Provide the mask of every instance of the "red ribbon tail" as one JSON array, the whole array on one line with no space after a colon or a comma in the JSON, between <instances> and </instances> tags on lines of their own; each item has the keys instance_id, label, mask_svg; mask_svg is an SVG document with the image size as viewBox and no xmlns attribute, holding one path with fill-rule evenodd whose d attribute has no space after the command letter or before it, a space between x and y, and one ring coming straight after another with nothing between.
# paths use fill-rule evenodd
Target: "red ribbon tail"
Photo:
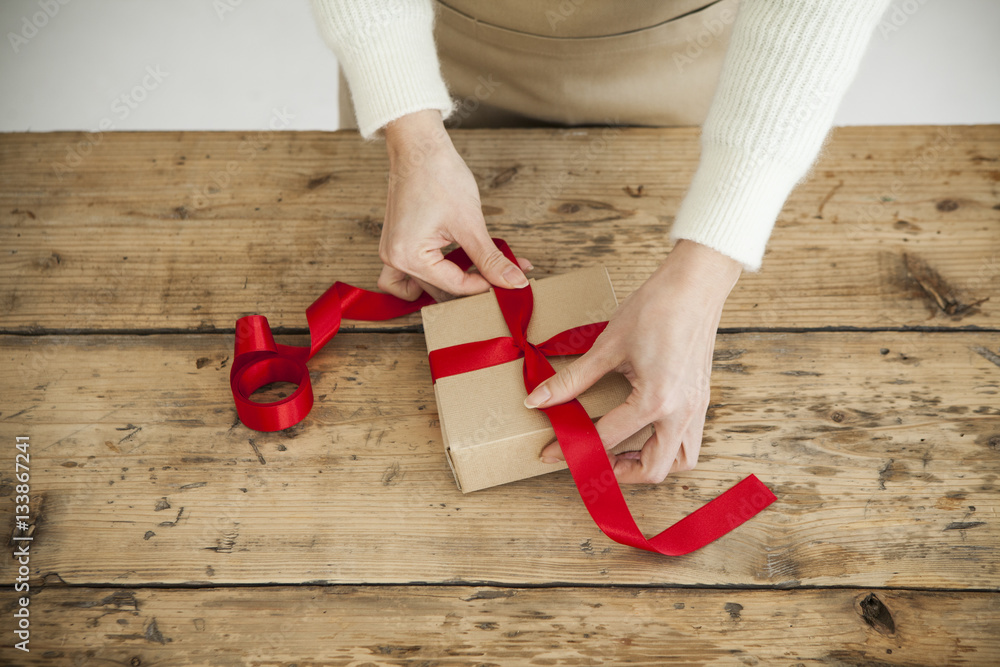
<instances>
[{"instance_id":1,"label":"red ribbon tail","mask_svg":"<svg viewBox=\"0 0 1000 667\"><path fill-rule=\"evenodd\" d=\"M266 318L257 315L240 318L236 326L236 336L230 383L239 418L247 427L260 431L276 431L291 427L305 418L313 404L313 394L306 362L337 334L343 318L372 321L387 320L417 311L434 300L426 294L412 302L336 282L306 310L311 342L310 348L276 344ZM756 515L775 500L775 496L753 475L648 541L635 523L593 422L577 400L543 409L552 424L584 503L601 530L616 542L667 555L682 555L704 546ZM430 354L432 375L435 379L524 357L524 382L528 391L555 373L545 355L581 354L588 351L608 323L604 322L571 328L536 346L527 341L526 333L533 309L531 286L519 290L496 288L494 292L511 335L435 351ZM253 403L250 396L263 386L281 380L299 385L289 397L270 403ZM458 248L445 257L465 271L473 265L464 251ZM500 239L493 240L508 259L516 261L508 245Z\"/></svg>"}]
</instances>

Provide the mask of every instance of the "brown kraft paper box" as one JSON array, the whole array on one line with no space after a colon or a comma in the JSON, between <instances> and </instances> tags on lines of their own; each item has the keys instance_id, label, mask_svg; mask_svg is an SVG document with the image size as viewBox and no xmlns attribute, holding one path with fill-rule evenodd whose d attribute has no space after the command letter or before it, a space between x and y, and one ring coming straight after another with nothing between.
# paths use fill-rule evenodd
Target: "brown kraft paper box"
<instances>
[{"instance_id":1,"label":"brown kraft paper box","mask_svg":"<svg viewBox=\"0 0 1000 667\"><path fill-rule=\"evenodd\" d=\"M440 379L435 383L435 394L446 453L459 488L465 493L564 469L567 464L546 464L539 460L540 451L556 436L544 412L523 407L526 392L522 372L523 358L506 363ZM527 332L528 341L537 344L566 329L607 320L618 306L607 271L602 265L531 282L535 307ZM493 291L428 306L421 309L428 352L458 344L510 335ZM624 402L631 391L629 381L618 373L609 373L579 397L582 406L594 420ZM613 448L614 453L638 450L653 432L648 426ZM557 371L577 356L554 356L547 358Z\"/></svg>"}]
</instances>

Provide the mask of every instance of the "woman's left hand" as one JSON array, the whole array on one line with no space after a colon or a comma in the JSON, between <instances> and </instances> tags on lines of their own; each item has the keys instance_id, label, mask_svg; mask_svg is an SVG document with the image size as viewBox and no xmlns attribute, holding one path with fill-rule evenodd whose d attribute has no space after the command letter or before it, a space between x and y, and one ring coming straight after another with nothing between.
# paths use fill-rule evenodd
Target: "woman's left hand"
<instances>
[{"instance_id":1,"label":"woman's left hand","mask_svg":"<svg viewBox=\"0 0 1000 667\"><path fill-rule=\"evenodd\" d=\"M681 239L662 265L639 289L624 301L589 351L539 386L524 401L528 408L560 404L575 398L611 370L623 373L634 389L626 401L599 419L595 426L607 450L651 423L655 430L640 451L611 455L616 478L623 483L660 483L669 473L693 469L697 461L710 394L710 379L715 338L724 303L743 269L738 262L701 244ZM564 459L558 442L553 442L540 453L543 461L552 463Z\"/></svg>"}]
</instances>

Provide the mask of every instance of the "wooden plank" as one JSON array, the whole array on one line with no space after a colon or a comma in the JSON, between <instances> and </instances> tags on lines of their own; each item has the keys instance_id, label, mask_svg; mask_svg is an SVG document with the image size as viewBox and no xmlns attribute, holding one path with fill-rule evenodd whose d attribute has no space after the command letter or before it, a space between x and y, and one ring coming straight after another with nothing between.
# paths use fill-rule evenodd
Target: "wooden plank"
<instances>
[{"instance_id":1,"label":"wooden plank","mask_svg":"<svg viewBox=\"0 0 1000 667\"><path fill-rule=\"evenodd\" d=\"M345 583L461 582L634 584L827 585L995 589L1000 583L997 479L1000 475L1000 338L997 333L891 333L723 334L717 354L712 404L700 468L655 486L631 486L626 493L640 525L649 532L663 528L753 472L777 492L778 503L724 539L688 557L669 559L613 544L591 522L566 471L464 496L456 489L443 455L422 337L414 334L344 334L311 363L318 403L305 423L281 433L254 433L236 422L228 386L231 337L205 334L137 336L4 336L0 341L8 382L0 387L0 440L30 435L35 535L32 560L34 574L77 584L324 582ZM9 467L2 474L6 496L13 491ZM12 505L4 503L2 520L10 526ZM4 558L0 572L10 577L14 564Z\"/></svg>"},{"instance_id":2,"label":"wooden plank","mask_svg":"<svg viewBox=\"0 0 1000 667\"><path fill-rule=\"evenodd\" d=\"M1000 661L1000 596L996 593L958 593L856 590L748 591L592 588L528 589L456 587L309 587L174 590L47 587L31 598L31 654L17 652L6 642L2 653L18 665L83 664L148 665L452 665L602 665L613 664L662 665L780 665L815 664L850 666L931 665L992 665Z\"/></svg>"},{"instance_id":3,"label":"wooden plank","mask_svg":"<svg viewBox=\"0 0 1000 667\"><path fill-rule=\"evenodd\" d=\"M5 331L114 330L231 330L238 315L265 313L275 326L303 328L305 307L336 279L372 288L378 275L377 243L384 209L386 164L383 147L348 133L72 133L0 135L0 312ZM810 177L797 188L782 211L762 273L745 276L730 299L722 327L1000 327L1000 166L1000 126L838 128ZM667 232L698 158L696 129L595 129L561 130L459 130L455 142L479 180L490 230L533 261L538 277L596 263L606 264L621 298L632 292L663 259Z\"/></svg>"}]
</instances>

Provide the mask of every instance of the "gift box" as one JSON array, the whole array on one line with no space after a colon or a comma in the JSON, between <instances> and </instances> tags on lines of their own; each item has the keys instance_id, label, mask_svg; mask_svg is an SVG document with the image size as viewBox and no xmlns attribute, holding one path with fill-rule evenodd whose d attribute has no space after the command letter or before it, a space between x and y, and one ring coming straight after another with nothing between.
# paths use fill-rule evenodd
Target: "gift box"
<instances>
[{"instance_id":1,"label":"gift box","mask_svg":"<svg viewBox=\"0 0 1000 667\"><path fill-rule=\"evenodd\" d=\"M556 470L566 466L542 464L537 455L558 428L581 498L601 531L616 542L669 556L679 556L701 548L756 515L776 498L753 474L652 538L646 538L634 521L597 433L589 423L621 404L631 392L628 382L616 373L605 376L577 400L532 411L523 407L525 387L533 388L573 360L559 357L586 353L600 335L617 305L606 270L597 268L532 283L532 287L520 290L500 289L491 293L425 308L434 300L425 293L414 302L336 282L306 309L311 345L304 347L276 344L265 316L251 315L238 319L230 384L239 420L252 429L271 432L290 428L305 418L314 402L307 362L335 336L344 318L378 322L423 310L430 365L448 459L461 491L468 492ZM250 400L255 390L274 382L292 382L299 386L291 395L269 404ZM653 431L647 426L612 450L618 453L639 448ZM464 271L473 263L460 247L445 256ZM514 255L502 239L493 239L507 258L514 262Z\"/></svg>"},{"instance_id":2,"label":"gift box","mask_svg":"<svg viewBox=\"0 0 1000 667\"><path fill-rule=\"evenodd\" d=\"M466 493L567 468L565 463L549 464L539 461L540 451L555 438L553 427L542 411L524 408L525 389L522 358L435 379L435 395L446 455L460 490ZM530 282L535 304L527 330L527 341L536 345L567 329L607 321L618 305L606 268L598 266ZM492 289L491 292L431 305L421 309L428 352L447 355L449 347L511 335ZM632 385L620 374L612 371L577 398L593 421L625 401ZM639 450L653 431L649 425L613 448L614 453ZM546 356L557 372L579 356Z\"/></svg>"}]
</instances>

